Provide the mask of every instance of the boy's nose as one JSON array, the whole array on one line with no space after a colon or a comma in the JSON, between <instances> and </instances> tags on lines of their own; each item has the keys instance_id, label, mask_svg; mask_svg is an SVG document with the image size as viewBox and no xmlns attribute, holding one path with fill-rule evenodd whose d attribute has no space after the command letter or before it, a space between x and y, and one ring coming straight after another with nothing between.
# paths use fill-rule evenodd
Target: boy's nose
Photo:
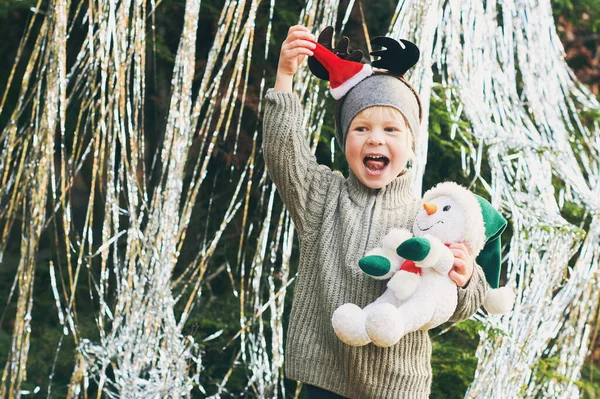
<instances>
[{"instance_id":1,"label":"boy's nose","mask_svg":"<svg viewBox=\"0 0 600 399\"><path fill-rule=\"evenodd\" d=\"M385 136L383 132L378 129L374 129L369 136L368 142L375 145L384 144L385 142Z\"/></svg>"}]
</instances>

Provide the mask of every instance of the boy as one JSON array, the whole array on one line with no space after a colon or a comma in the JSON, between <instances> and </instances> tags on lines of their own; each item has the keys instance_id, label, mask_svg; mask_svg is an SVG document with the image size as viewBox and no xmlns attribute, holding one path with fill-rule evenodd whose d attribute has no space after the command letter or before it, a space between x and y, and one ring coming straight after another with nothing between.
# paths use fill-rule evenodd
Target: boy
<instances>
[{"instance_id":1,"label":"boy","mask_svg":"<svg viewBox=\"0 0 600 399\"><path fill-rule=\"evenodd\" d=\"M300 261L286 344L286 376L304 382L310 397L395 398L427 398L430 392L431 378L431 345L427 331L418 331L408 334L392 347L381 348L371 344L361 347L352 347L344 344L335 336L331 323L333 311L342 304L350 302L362 308L380 295L386 289L386 282L366 276L358 266L358 260L370 249L380 244L383 237L391 228L411 228L420 203L410 195L411 175L406 169L407 161L414 156L414 139L419 130L420 103L417 95L408 84L391 75L379 74L364 79L340 99L336 113L336 135L345 152L350 171L347 179L318 164L311 152L302 129L303 111L299 99L292 91L292 78L304 57L313 55L314 38L304 26L293 26L281 48L275 87L268 92L263 127L263 153L268 171L292 217L300 241ZM463 320L471 316L482 303L487 291L483 271L475 264L469 249L464 244L453 244L451 248L455 256L454 269L448 274L457 285L458 307L451 320Z\"/></svg>"}]
</instances>

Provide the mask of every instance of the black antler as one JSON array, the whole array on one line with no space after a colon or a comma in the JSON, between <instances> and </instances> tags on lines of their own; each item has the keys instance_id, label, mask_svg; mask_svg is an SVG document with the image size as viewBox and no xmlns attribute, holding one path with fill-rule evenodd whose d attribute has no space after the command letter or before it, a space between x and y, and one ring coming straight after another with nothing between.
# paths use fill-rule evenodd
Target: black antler
<instances>
[{"instance_id":1,"label":"black antler","mask_svg":"<svg viewBox=\"0 0 600 399\"><path fill-rule=\"evenodd\" d=\"M380 36L372 39L370 44L384 47L385 49L371 52L371 56L379 56L381 58L371 63L372 66L377 68L386 69L393 75L402 76L408 70L416 64L420 56L419 48L412 42L401 39L402 44L393 38Z\"/></svg>"},{"instance_id":2,"label":"black antler","mask_svg":"<svg viewBox=\"0 0 600 399\"><path fill-rule=\"evenodd\" d=\"M317 42L332 52L340 58L356 62L360 62L363 57L362 51L358 50L350 52L349 49L349 40L347 36L343 36L333 49L332 46L334 27L328 26L319 35ZM311 72L320 79L329 81L329 74L325 67L314 57L308 57L308 65Z\"/></svg>"}]
</instances>

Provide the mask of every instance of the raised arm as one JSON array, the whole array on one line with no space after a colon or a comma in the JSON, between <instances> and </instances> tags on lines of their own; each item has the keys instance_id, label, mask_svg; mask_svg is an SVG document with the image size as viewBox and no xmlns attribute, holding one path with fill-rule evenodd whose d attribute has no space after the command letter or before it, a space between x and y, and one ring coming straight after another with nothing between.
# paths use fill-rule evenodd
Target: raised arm
<instances>
[{"instance_id":1,"label":"raised arm","mask_svg":"<svg viewBox=\"0 0 600 399\"><path fill-rule=\"evenodd\" d=\"M268 171L291 215L297 230L301 236L305 228L304 222L307 211L307 201L309 196L316 201L324 200L323 190L327 185L326 180L332 176L328 167L317 164L306 138L304 128L303 108L297 95L292 92L292 78L304 58L311 55L315 44L307 40L315 40L306 27L294 26L288 31L288 36L282 46L275 87L267 92L265 112L263 123L263 154ZM311 209L322 209L316 204Z\"/></svg>"}]
</instances>

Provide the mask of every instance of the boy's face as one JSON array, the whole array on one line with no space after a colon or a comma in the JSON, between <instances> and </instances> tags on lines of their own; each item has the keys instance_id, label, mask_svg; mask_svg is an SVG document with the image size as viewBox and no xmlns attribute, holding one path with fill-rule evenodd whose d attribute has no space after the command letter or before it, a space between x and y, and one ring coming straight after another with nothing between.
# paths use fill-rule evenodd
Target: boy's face
<instances>
[{"instance_id":1,"label":"boy's face","mask_svg":"<svg viewBox=\"0 0 600 399\"><path fill-rule=\"evenodd\" d=\"M407 162L412 153L412 142L410 130L403 119L398 118L391 112L386 112L378 109L371 112L368 116L362 111L352 120L346 137L345 152L349 166L357 178L366 186L370 188L382 188L396 178L406 167Z\"/></svg>"}]
</instances>

